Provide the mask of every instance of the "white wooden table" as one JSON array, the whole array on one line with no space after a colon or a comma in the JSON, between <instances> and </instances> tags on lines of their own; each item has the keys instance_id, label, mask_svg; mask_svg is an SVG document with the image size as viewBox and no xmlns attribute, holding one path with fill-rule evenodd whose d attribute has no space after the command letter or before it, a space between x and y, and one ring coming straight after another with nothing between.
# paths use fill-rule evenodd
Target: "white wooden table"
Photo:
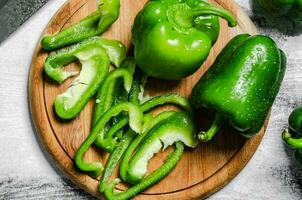
<instances>
[{"instance_id":1,"label":"white wooden table","mask_svg":"<svg viewBox=\"0 0 302 200\"><path fill-rule=\"evenodd\" d=\"M62 177L57 169L52 168L46 154L40 146L35 135L29 112L28 103L27 83L32 54L42 31L52 16L66 0L51 0L29 20L4 42L0 46L0 199L91 199L92 197ZM285 147L280 138L280 133L287 123L287 117L292 109L302 104L302 36L290 37L274 31L261 28L260 32L272 36L286 53L288 58L287 73L281 90L273 108L272 115L267 132L259 148L253 158L237 177L227 186L208 199L236 200L243 199L253 200L257 199L270 199L287 200L302 199L302 171L297 168L291 160L291 151ZM252 16L248 0L236 0L248 13Z\"/></svg>"}]
</instances>

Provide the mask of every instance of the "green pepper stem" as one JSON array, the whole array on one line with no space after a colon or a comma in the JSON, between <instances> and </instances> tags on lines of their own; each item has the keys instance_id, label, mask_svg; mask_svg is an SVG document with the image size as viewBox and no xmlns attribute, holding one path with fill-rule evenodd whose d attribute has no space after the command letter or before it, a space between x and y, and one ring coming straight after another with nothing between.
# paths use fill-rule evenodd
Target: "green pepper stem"
<instances>
[{"instance_id":1,"label":"green pepper stem","mask_svg":"<svg viewBox=\"0 0 302 200\"><path fill-rule=\"evenodd\" d=\"M290 134L288 129L285 129L282 134L282 138L287 144L293 148L297 149L301 149L302 147L302 138L292 138L291 134Z\"/></svg>"},{"instance_id":2,"label":"green pepper stem","mask_svg":"<svg viewBox=\"0 0 302 200\"><path fill-rule=\"evenodd\" d=\"M190 12L188 16L193 18L191 19L193 20L198 17L202 15L215 15L223 18L227 20L228 22L229 26L234 27L237 25L237 21L235 17L228 11L224 9L215 6L207 5L209 6L204 6L200 8L195 8Z\"/></svg>"},{"instance_id":3,"label":"green pepper stem","mask_svg":"<svg viewBox=\"0 0 302 200\"><path fill-rule=\"evenodd\" d=\"M219 130L223 124L224 122L224 118L222 114L217 114L216 113L215 118L211 126L208 130L208 131L205 132L205 131L200 132L198 135L199 140L201 140L203 142L207 142L211 140L216 134Z\"/></svg>"}]
</instances>

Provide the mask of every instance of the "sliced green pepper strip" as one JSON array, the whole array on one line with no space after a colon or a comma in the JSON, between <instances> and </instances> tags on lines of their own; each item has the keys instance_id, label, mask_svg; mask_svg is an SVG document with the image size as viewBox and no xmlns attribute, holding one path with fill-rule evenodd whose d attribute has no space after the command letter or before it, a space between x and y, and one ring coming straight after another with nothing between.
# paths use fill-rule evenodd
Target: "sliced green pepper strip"
<instances>
[{"instance_id":1,"label":"sliced green pepper strip","mask_svg":"<svg viewBox=\"0 0 302 200\"><path fill-rule=\"evenodd\" d=\"M119 15L120 4L120 0L100 0L98 10L90 15L81 20L80 22L69 27L54 35L48 36L43 37L41 43L42 47L46 50L52 50L56 49L72 44L76 43L94 36L100 35L110 27L117 19Z\"/></svg>"},{"instance_id":2,"label":"sliced green pepper strip","mask_svg":"<svg viewBox=\"0 0 302 200\"><path fill-rule=\"evenodd\" d=\"M158 182L168 175L170 171L174 170L173 169L177 164L180 160L183 154L184 148L184 144L180 142L176 142L176 147L174 151L170 154L165 162L161 167L150 174L150 175L145 178L138 184L130 188L126 191L118 193L116 193L113 191L115 187L119 182L120 184L120 179L116 179L107 185L105 185L105 189L104 191L105 195L108 200L124 200L129 199L144 190L150 187Z\"/></svg>"},{"instance_id":3,"label":"sliced green pepper strip","mask_svg":"<svg viewBox=\"0 0 302 200\"><path fill-rule=\"evenodd\" d=\"M120 68L115 70L111 72L108 76L103 82L101 86L97 95L96 101L96 105L93 118L93 127L97 122L99 118L110 108L113 102L113 97L114 87L117 79L122 78L123 78L124 82L124 87L128 93L130 91L132 83L133 80L132 75L127 69Z\"/></svg>"},{"instance_id":4,"label":"sliced green pepper strip","mask_svg":"<svg viewBox=\"0 0 302 200\"><path fill-rule=\"evenodd\" d=\"M107 161L103 172L102 177L99 183L99 191L103 192L105 188L105 186L113 172L117 164L127 148L136 135L130 128L125 134L122 139L118 144L114 150L110 155L110 156ZM150 122L153 118L154 117L150 114L148 114L144 116L144 122L143 129L145 129L145 127L148 127Z\"/></svg>"},{"instance_id":5,"label":"sliced green pepper strip","mask_svg":"<svg viewBox=\"0 0 302 200\"><path fill-rule=\"evenodd\" d=\"M75 72L67 72L63 71L62 67L78 59L82 65L82 69L79 76L74 80L68 90L64 93L56 97L55 104L55 110L58 116L63 119L71 119L78 115L81 110L95 93L96 93L99 86L108 72L109 66L109 59L108 55L102 45L94 39L85 41L74 46L57 52L53 54L50 54L45 63L44 68L47 75L54 80L60 83L64 81L67 78L76 74Z\"/></svg>"},{"instance_id":6,"label":"sliced green pepper strip","mask_svg":"<svg viewBox=\"0 0 302 200\"><path fill-rule=\"evenodd\" d=\"M150 124L145 130L145 126L143 132L142 134L141 134L132 141L130 145L127 149L124 155L120 165L119 172L121 179L125 182L129 182L127 179L127 172L129 163L133 154L137 147L150 130L154 127L159 123L164 120L168 118L176 112L177 111L165 111L156 116L150 123Z\"/></svg>"},{"instance_id":7,"label":"sliced green pepper strip","mask_svg":"<svg viewBox=\"0 0 302 200\"><path fill-rule=\"evenodd\" d=\"M82 69L79 76L74 80L68 90L64 93L58 96L55 101L55 109L58 116L63 119L71 119L77 116L86 104L97 91L104 78L108 73L109 69L109 61L117 65L121 62L120 59L124 59L126 53L125 46L118 41L101 39L96 37L89 39L75 45L51 54L47 57L44 67L45 71L48 76L59 83L61 83L69 77L77 74L77 72L68 72L63 70L64 66L76 60L80 61L82 65Z\"/></svg>"},{"instance_id":8,"label":"sliced green pepper strip","mask_svg":"<svg viewBox=\"0 0 302 200\"><path fill-rule=\"evenodd\" d=\"M105 186L113 172L120 159L131 142L135 136L136 135L130 128L124 135L123 137L114 150L110 155L110 156L107 161L103 172L102 177L99 183L99 191L102 192L104 191Z\"/></svg>"},{"instance_id":9,"label":"sliced green pepper strip","mask_svg":"<svg viewBox=\"0 0 302 200\"><path fill-rule=\"evenodd\" d=\"M151 99L142 104L140 107L143 113L145 113L154 108L165 104L174 104L180 106L182 109L191 113L193 111L189 102L186 98L181 96L177 94L165 94L167 95L158 96ZM107 136L108 138L112 138L115 133L122 128L127 125L129 119L126 117L122 119L119 122L112 126L112 128L108 131Z\"/></svg>"},{"instance_id":10,"label":"sliced green pepper strip","mask_svg":"<svg viewBox=\"0 0 302 200\"><path fill-rule=\"evenodd\" d=\"M130 161L128 167L126 180L132 184L136 184L140 182L144 177L147 172L148 161L152 158L154 154L159 152L161 150L165 150L169 146L176 142L180 141L190 148L195 148L198 143L196 135L196 128L195 124L191 115L186 112L176 112L166 119L162 120L153 128L147 134L141 142L135 153Z\"/></svg>"},{"instance_id":11,"label":"sliced green pepper strip","mask_svg":"<svg viewBox=\"0 0 302 200\"><path fill-rule=\"evenodd\" d=\"M104 186L108 181L120 159L124 153L135 136L130 128L123 136L114 150L110 155L109 159L107 160L105 168L101 179L99 183L99 189L102 193L104 190ZM129 94L129 101L134 104L139 105L139 97L141 90L138 90L138 88L143 88L142 84L144 84L141 82L137 80L142 78L138 78L138 75L142 75L139 72L135 71L133 84ZM147 114L145 115L144 116L144 120L143 131L147 126L148 128L150 122L153 118L152 114ZM129 65L129 64L126 60L125 62L125 66ZM118 99L119 98L117 98L115 103L120 103ZM123 130L121 128L120 133L122 134ZM130 64L131 66L131 61Z\"/></svg>"},{"instance_id":12,"label":"sliced green pepper strip","mask_svg":"<svg viewBox=\"0 0 302 200\"><path fill-rule=\"evenodd\" d=\"M140 108L134 104L130 103L122 103L120 104L115 106L111 108L100 118L98 122L89 135L81 145L77 151L75 155L75 161L76 165L79 169L83 171L88 172L97 177L103 168L101 162L88 163L83 160L83 157L85 153L98 136L100 132L104 127L109 120L114 116L116 116L120 113L124 111L127 111L129 116L129 123L130 127L133 131L137 133L141 133L142 131L143 113L142 113Z\"/></svg>"},{"instance_id":13,"label":"sliced green pepper strip","mask_svg":"<svg viewBox=\"0 0 302 200\"><path fill-rule=\"evenodd\" d=\"M119 78L123 78L124 82L124 87L128 94L131 89L132 84L133 80L133 76L135 65L136 65L134 59L128 58L123 64L122 68L117 69L110 73L103 83L100 89L97 96L95 109L93 119L93 127L98 119L113 105L115 96L114 92L116 92L115 88L120 86ZM110 152L114 149L118 141L112 137L107 137L107 134L103 133L95 140L95 145ZM106 129L103 129L102 132L106 132Z\"/></svg>"}]
</instances>

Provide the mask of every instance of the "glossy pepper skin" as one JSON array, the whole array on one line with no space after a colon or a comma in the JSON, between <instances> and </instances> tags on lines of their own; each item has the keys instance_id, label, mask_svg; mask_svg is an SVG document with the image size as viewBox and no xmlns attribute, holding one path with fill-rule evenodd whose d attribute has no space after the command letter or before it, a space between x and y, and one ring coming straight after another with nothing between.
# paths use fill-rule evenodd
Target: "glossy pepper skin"
<instances>
[{"instance_id":1,"label":"glossy pepper skin","mask_svg":"<svg viewBox=\"0 0 302 200\"><path fill-rule=\"evenodd\" d=\"M289 125L289 129L285 129L283 133L282 134L282 138L287 145L288 145L295 150L293 156L299 166L302 168L302 107L298 107L300 108L296 108L290 115L288 121Z\"/></svg>"},{"instance_id":2,"label":"glossy pepper skin","mask_svg":"<svg viewBox=\"0 0 302 200\"><path fill-rule=\"evenodd\" d=\"M44 36L42 39L41 44L44 49L49 51L63 47L69 45L82 41L91 37L99 35L106 31L117 19L119 15L120 4L120 0L100 0L99 3L98 10L93 13L80 21L80 22L73 25L67 28L56 34L49 36Z\"/></svg>"},{"instance_id":3,"label":"glossy pepper skin","mask_svg":"<svg viewBox=\"0 0 302 200\"><path fill-rule=\"evenodd\" d=\"M214 44L218 36L220 27L217 15L229 21L229 26L236 26L236 20L227 10L210 5L206 0L150 0L136 17L132 31L132 41L134 45L134 55L138 65L144 73L150 76L164 79L175 80L179 80L192 74L200 67L207 57L213 44Z\"/></svg>"},{"instance_id":4,"label":"glossy pepper skin","mask_svg":"<svg viewBox=\"0 0 302 200\"><path fill-rule=\"evenodd\" d=\"M283 52L277 46L273 40L268 37L259 35L253 36L245 34L239 35L232 39L219 55L213 66L210 68L193 89L192 93L191 102L195 108L205 108L215 113L215 118L213 124L207 132L201 132L198 137L203 141L209 141L216 133L224 122L227 121L245 137L251 137L260 130L278 92L285 73L286 63L286 58Z\"/></svg>"},{"instance_id":5,"label":"glossy pepper skin","mask_svg":"<svg viewBox=\"0 0 302 200\"><path fill-rule=\"evenodd\" d=\"M300 30L302 26L302 1L300 0L253 0L253 6L252 6L254 11L258 17L262 18L262 22L266 25L272 26L278 28L287 32L293 32L297 30L298 29Z\"/></svg>"}]
</instances>

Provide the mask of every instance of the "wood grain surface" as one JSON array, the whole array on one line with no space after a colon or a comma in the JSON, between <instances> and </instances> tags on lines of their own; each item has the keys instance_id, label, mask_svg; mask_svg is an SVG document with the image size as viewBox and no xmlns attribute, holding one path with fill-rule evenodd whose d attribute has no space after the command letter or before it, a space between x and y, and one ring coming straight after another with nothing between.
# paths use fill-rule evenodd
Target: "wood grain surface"
<instances>
[{"instance_id":1,"label":"wood grain surface","mask_svg":"<svg viewBox=\"0 0 302 200\"><path fill-rule=\"evenodd\" d=\"M221 188L231 180L242 169L252 156L257 148L264 134L267 122L261 131L250 140L246 140L238 135L230 128L226 127L210 142L206 144L201 144L195 149L186 151L181 161L173 171L163 180L158 184L147 190L135 199L195 199L207 196ZM53 103L56 96L66 90L73 79L70 79L59 85L50 80L43 72L43 64L48 54L38 45L34 54L29 79L29 98L32 117L41 143L52 156L56 163L67 175L74 182L82 188L95 196L102 197L97 190L97 180L76 170L73 161L74 153L89 133L94 100L90 101L77 118L68 122L62 122L56 116L53 109ZM215 0L210 2L230 10L238 20L238 26L234 28L228 28L226 21L221 20L221 33L206 62L195 74L179 82L170 82L154 79L149 79L145 95L152 96L169 92L176 92L189 97L192 88L202 75L213 63L217 55L230 39L240 33L256 34L257 30L246 14L232 1ZM96 0L70 0L57 12L48 25L43 34L53 34L85 17L96 9ZM120 40L130 49L131 29L134 18L147 0L122 0L121 14L117 22L102 36ZM108 155L92 147L84 158L88 160L102 160L104 164ZM153 170L163 163L168 151L160 153L153 158L148 169ZM210 123L200 115L200 128L206 129ZM66 69L79 69L78 63L69 64ZM119 189L125 189L124 185L118 185Z\"/></svg>"}]
</instances>

